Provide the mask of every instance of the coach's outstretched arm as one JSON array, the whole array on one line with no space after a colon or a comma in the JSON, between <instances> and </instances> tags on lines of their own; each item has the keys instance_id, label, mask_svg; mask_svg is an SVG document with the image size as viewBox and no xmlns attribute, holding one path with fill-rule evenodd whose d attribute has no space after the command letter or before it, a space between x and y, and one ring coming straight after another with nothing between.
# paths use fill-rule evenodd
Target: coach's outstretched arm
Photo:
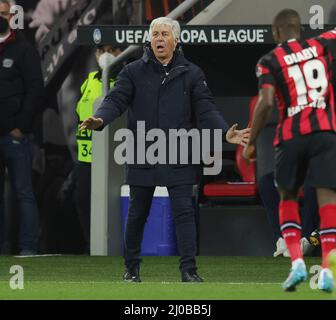
<instances>
[{"instance_id":1,"label":"coach's outstretched arm","mask_svg":"<svg viewBox=\"0 0 336 320\"><path fill-rule=\"evenodd\" d=\"M103 101L101 105L93 116L85 120L80 126L80 130L88 129L93 130L101 130L120 116L127 110L131 103L134 89L132 80L131 80L129 75L128 66L125 66L122 70L118 76L114 87L110 91Z\"/></svg>"},{"instance_id":2,"label":"coach's outstretched arm","mask_svg":"<svg viewBox=\"0 0 336 320\"><path fill-rule=\"evenodd\" d=\"M250 137L247 144L244 149L243 153L243 157L248 161L255 161L255 146L256 140L260 132L265 126L270 116L274 104L275 90L273 86L266 86L268 87L261 88L259 92L259 96L257 104L255 108L254 113L251 129Z\"/></svg>"}]
</instances>

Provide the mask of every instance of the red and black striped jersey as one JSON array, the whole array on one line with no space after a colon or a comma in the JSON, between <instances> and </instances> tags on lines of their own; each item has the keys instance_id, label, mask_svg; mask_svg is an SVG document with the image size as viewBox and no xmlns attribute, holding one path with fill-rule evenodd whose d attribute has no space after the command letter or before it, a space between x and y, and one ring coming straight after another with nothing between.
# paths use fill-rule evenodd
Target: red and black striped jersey
<instances>
[{"instance_id":1,"label":"red and black striped jersey","mask_svg":"<svg viewBox=\"0 0 336 320\"><path fill-rule=\"evenodd\" d=\"M332 68L333 64L332 62L336 55L336 29L322 34L318 37L305 40L298 40L292 39L279 45L274 49L260 59L257 65L257 76L259 80L259 88L270 86L274 86L276 91L276 100L279 111L279 122L274 142L274 145L278 145L282 141L289 140L298 135L305 135L320 131L336 131L336 123L334 89L332 82L336 79Z\"/></svg>"}]
</instances>

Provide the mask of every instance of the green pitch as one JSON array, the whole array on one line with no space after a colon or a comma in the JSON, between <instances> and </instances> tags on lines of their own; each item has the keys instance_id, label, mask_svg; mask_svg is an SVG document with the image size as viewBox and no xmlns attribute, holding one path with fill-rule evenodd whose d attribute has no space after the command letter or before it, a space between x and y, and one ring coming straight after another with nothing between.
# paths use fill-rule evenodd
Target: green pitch
<instances>
[{"instance_id":1,"label":"green pitch","mask_svg":"<svg viewBox=\"0 0 336 320\"><path fill-rule=\"evenodd\" d=\"M200 284L181 283L178 268L178 257L144 257L141 272L142 283L122 283L121 278L124 270L122 258L118 257L59 256L25 258L7 257L1 256L0 261L0 300L7 299L123 299L127 300L136 299L220 299L334 299L336 294L329 294L311 289L309 283L315 283L316 272L312 266L320 263L320 258L310 258L306 260L309 275L309 279L298 287L297 293L283 293L280 284L287 277L290 264L288 258L256 257L198 257L199 274L206 280ZM19 265L23 267L24 273L24 289L18 289L14 290L10 288L10 280L13 275L9 273L12 265Z\"/></svg>"}]
</instances>

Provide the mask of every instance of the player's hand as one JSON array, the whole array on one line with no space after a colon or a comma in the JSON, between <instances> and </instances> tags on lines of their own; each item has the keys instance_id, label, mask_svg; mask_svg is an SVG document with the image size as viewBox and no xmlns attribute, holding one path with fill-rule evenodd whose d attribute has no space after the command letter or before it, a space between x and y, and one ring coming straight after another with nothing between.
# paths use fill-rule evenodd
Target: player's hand
<instances>
[{"instance_id":1,"label":"player's hand","mask_svg":"<svg viewBox=\"0 0 336 320\"><path fill-rule=\"evenodd\" d=\"M100 118L88 117L90 118L88 118L82 122L79 128L79 130L86 130L84 129L94 130L102 126L103 124L103 120Z\"/></svg>"},{"instance_id":2,"label":"player's hand","mask_svg":"<svg viewBox=\"0 0 336 320\"><path fill-rule=\"evenodd\" d=\"M247 161L245 162L251 163L256 161L256 149L254 144L249 144L245 146L242 154L243 158Z\"/></svg>"},{"instance_id":3,"label":"player's hand","mask_svg":"<svg viewBox=\"0 0 336 320\"><path fill-rule=\"evenodd\" d=\"M226 138L227 142L234 144L239 144L243 146L246 146L247 143L250 135L251 128L246 128L241 130L237 130L238 124L234 124L227 132L226 134Z\"/></svg>"}]
</instances>

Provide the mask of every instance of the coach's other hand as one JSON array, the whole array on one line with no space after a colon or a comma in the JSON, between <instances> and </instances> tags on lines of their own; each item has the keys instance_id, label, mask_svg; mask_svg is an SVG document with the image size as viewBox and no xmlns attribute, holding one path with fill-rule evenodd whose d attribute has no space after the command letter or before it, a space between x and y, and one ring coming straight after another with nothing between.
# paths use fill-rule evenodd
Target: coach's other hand
<instances>
[{"instance_id":1,"label":"coach's other hand","mask_svg":"<svg viewBox=\"0 0 336 320\"><path fill-rule=\"evenodd\" d=\"M238 124L235 124L227 131L226 136L226 141L233 144L239 144L243 146L247 146L246 145L250 136L250 132L251 130L250 128L246 128L241 130L236 130Z\"/></svg>"},{"instance_id":2,"label":"coach's other hand","mask_svg":"<svg viewBox=\"0 0 336 320\"><path fill-rule=\"evenodd\" d=\"M88 117L90 118L88 118L82 122L79 128L79 130L83 130L87 129L91 130L95 130L103 126L103 120L100 118Z\"/></svg>"}]
</instances>

